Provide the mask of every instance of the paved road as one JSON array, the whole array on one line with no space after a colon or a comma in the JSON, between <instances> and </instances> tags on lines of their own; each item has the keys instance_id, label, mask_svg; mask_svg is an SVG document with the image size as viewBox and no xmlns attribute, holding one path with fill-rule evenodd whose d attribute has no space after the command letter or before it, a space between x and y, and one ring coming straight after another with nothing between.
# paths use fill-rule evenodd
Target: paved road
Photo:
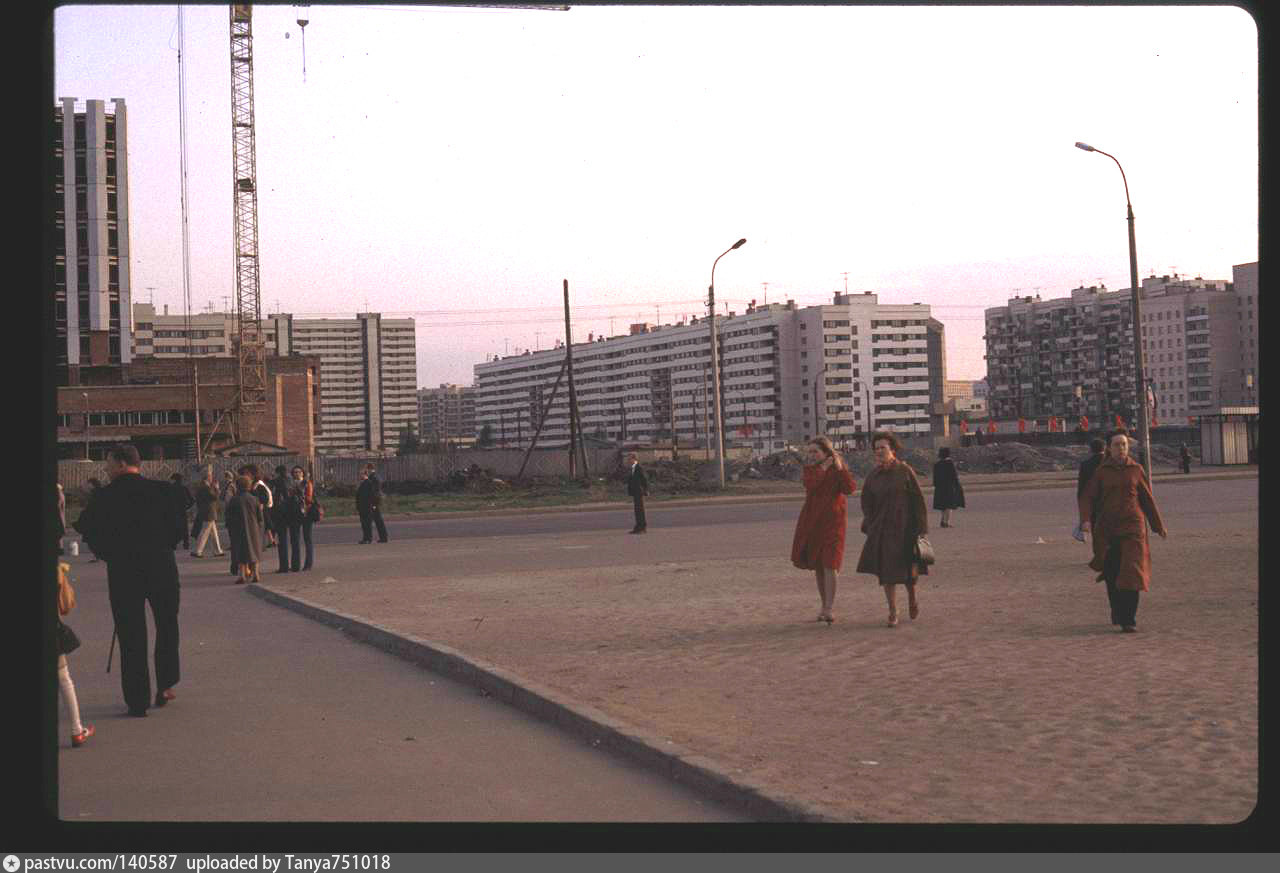
<instances>
[{"instance_id":1,"label":"paved road","mask_svg":"<svg viewBox=\"0 0 1280 873\"><path fill-rule=\"evenodd\" d=\"M729 821L741 818L660 778L565 735L550 726L321 625L248 595L243 586L233 586L223 561L182 560L182 681L177 701L141 720L124 716L118 679L118 651L110 676L103 673L111 631L103 565L72 558L80 605L69 619L86 644L69 658L84 720L95 724L99 733L82 749L70 749L65 711L59 703L60 817L70 821Z\"/></svg>"}]
</instances>

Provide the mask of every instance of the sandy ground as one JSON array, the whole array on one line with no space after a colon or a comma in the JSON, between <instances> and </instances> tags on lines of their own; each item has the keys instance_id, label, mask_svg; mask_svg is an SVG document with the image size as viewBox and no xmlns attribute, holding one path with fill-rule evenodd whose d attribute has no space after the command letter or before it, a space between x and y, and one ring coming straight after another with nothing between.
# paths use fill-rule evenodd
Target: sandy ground
<instances>
[{"instance_id":1,"label":"sandy ground","mask_svg":"<svg viewBox=\"0 0 1280 873\"><path fill-rule=\"evenodd\" d=\"M383 578L266 580L273 588L470 654L556 689L722 763L725 769L804 798L842 820L888 822L1228 823L1247 818L1256 803L1258 752L1257 479L1165 487L1159 494L1171 538L1153 541L1154 580L1139 609L1140 634L1124 635L1108 624L1105 590L1085 567L1088 548L1070 540L1061 506L1075 490L985 497L959 516L957 528L932 532L940 563L921 589L922 616L910 622L900 591L900 627L886 628L884 599L872 578L852 573L862 541L854 508L833 627L814 623L818 604L814 581L786 561L792 525L778 522L661 530L654 519L647 539L595 531L567 535L430 541L431 573ZM616 565L481 575L440 574L439 567L465 567L477 548L502 548L544 557L549 549L616 553L620 539L643 540L649 559L629 547Z\"/></svg>"}]
</instances>

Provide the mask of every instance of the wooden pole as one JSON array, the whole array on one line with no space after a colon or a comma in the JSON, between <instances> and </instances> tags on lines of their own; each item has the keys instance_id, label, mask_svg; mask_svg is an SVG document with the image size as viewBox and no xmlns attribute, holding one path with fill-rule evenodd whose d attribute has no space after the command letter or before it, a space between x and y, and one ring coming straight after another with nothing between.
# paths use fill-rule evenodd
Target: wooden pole
<instances>
[{"instance_id":1,"label":"wooden pole","mask_svg":"<svg viewBox=\"0 0 1280 873\"><path fill-rule=\"evenodd\" d=\"M569 412L570 418L569 461L569 473L571 478L577 475L576 457L578 446L578 427L576 393L573 376L572 349L568 283L566 278L563 283L565 322L565 333L566 363L568 375Z\"/></svg>"},{"instance_id":2,"label":"wooden pole","mask_svg":"<svg viewBox=\"0 0 1280 873\"><path fill-rule=\"evenodd\" d=\"M517 475L517 479L522 478L525 469L532 452L535 448L544 423L552 403L567 369L567 361L563 361L560 371L551 392L544 405L529 447L526 451L521 467Z\"/></svg>"},{"instance_id":3,"label":"wooden pole","mask_svg":"<svg viewBox=\"0 0 1280 873\"><path fill-rule=\"evenodd\" d=\"M199 397L198 392L198 363L193 357L192 363L193 401L194 411L195 441L196 459L198 464L202 462Z\"/></svg>"}]
</instances>

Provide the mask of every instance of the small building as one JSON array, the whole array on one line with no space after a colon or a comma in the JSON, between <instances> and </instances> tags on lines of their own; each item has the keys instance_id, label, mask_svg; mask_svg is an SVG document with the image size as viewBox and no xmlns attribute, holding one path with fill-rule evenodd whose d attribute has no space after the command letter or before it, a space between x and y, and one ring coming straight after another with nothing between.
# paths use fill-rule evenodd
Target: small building
<instances>
[{"instance_id":1,"label":"small building","mask_svg":"<svg viewBox=\"0 0 1280 873\"><path fill-rule=\"evenodd\" d=\"M1201 465L1258 464L1258 445L1260 418L1259 406L1242 406L1237 407L1221 407L1217 412L1198 416L1200 429Z\"/></svg>"}]
</instances>

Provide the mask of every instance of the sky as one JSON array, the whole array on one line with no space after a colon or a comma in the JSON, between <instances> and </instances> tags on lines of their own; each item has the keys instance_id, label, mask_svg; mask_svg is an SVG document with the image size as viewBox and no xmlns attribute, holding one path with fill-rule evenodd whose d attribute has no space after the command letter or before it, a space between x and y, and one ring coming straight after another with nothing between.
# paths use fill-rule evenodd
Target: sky
<instances>
[{"instance_id":1,"label":"sky","mask_svg":"<svg viewBox=\"0 0 1280 873\"><path fill-rule=\"evenodd\" d=\"M1253 18L1234 7L579 6L565 10L315 5L254 6L253 50L262 308L303 317L351 317L359 310L415 319L419 387L472 382L474 363L563 339L563 281L569 282L574 340L625 333L629 324L703 316L712 263L739 238L749 240L715 267L717 309L743 312L748 301L821 304L837 292L875 292L882 303L928 303L947 331L947 378L984 378L983 310L1021 294L1062 297L1080 285L1130 286L1124 183L1112 159L1072 147L1080 140L1115 155L1124 168L1136 218L1138 273L1230 279L1232 265L1258 260L1258 39ZM133 299L184 311L179 45L185 83L190 291L194 312L234 304L229 24L227 6L185 6L168 6L68 5L54 10L54 96L127 101Z\"/></svg>"}]
</instances>

